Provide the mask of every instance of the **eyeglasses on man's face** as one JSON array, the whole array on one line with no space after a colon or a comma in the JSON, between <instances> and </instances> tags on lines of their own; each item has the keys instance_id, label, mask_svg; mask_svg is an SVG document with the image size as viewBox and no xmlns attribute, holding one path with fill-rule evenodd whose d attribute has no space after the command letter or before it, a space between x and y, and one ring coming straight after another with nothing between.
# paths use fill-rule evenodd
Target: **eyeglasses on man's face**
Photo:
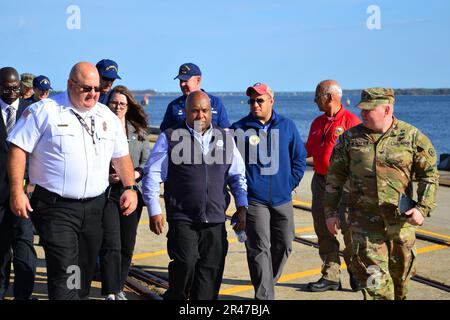
<instances>
[{"instance_id":1,"label":"eyeglasses on man's face","mask_svg":"<svg viewBox=\"0 0 450 320\"><path fill-rule=\"evenodd\" d=\"M258 103L258 105L260 105L264 104L267 100L260 98L254 99L250 98L249 100L248 98L248 104L250 105L254 105L252 104Z\"/></svg>"},{"instance_id":2,"label":"eyeglasses on man's face","mask_svg":"<svg viewBox=\"0 0 450 320\"><path fill-rule=\"evenodd\" d=\"M314 102L317 102L318 101L320 97L324 96L328 96L329 94L330 93L325 93L323 94L316 94L314 98Z\"/></svg>"},{"instance_id":3,"label":"eyeglasses on man's face","mask_svg":"<svg viewBox=\"0 0 450 320\"><path fill-rule=\"evenodd\" d=\"M4 94L10 94L14 92L15 93L19 93L20 91L20 86L16 86L8 87L0 86L1 90Z\"/></svg>"},{"instance_id":4,"label":"eyeglasses on man's face","mask_svg":"<svg viewBox=\"0 0 450 320\"><path fill-rule=\"evenodd\" d=\"M90 86L79 84L76 80L70 79L70 80L78 86L82 91L83 92L88 93L92 91L93 89L95 92L99 92L100 90L101 89L97 86Z\"/></svg>"}]
</instances>

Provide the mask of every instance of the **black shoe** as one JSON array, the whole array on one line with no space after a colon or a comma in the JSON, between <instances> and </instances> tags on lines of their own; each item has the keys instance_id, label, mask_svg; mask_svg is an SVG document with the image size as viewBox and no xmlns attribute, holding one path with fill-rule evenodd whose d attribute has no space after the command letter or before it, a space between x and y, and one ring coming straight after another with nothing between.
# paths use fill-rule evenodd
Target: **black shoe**
<instances>
[{"instance_id":1,"label":"black shoe","mask_svg":"<svg viewBox=\"0 0 450 320\"><path fill-rule=\"evenodd\" d=\"M357 292L362 290L363 288L363 287L354 276L351 271L348 271L350 280L350 285L353 292Z\"/></svg>"},{"instance_id":2,"label":"black shoe","mask_svg":"<svg viewBox=\"0 0 450 320\"><path fill-rule=\"evenodd\" d=\"M322 292L331 290L332 291L341 290L342 288L341 282L336 282L328 280L322 277L316 282L312 282L308 284L308 289L312 292Z\"/></svg>"}]
</instances>

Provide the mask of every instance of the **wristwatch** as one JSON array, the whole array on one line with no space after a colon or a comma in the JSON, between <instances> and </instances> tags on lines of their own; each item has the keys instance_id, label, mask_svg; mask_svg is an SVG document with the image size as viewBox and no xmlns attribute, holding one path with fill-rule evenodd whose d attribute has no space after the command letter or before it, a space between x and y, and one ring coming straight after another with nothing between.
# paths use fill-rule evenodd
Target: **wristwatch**
<instances>
[{"instance_id":1,"label":"wristwatch","mask_svg":"<svg viewBox=\"0 0 450 320\"><path fill-rule=\"evenodd\" d=\"M133 190L137 192L139 190L137 186L138 185L131 185L129 186L124 186L123 189L126 190Z\"/></svg>"}]
</instances>

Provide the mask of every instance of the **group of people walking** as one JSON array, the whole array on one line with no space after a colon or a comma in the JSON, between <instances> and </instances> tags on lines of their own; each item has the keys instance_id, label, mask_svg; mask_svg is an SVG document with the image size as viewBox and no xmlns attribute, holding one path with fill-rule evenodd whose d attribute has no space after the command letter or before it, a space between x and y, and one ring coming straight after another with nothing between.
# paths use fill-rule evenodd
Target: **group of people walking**
<instances>
[{"instance_id":1,"label":"group of people walking","mask_svg":"<svg viewBox=\"0 0 450 320\"><path fill-rule=\"evenodd\" d=\"M126 86L113 86L114 80L119 79L117 62L104 58L95 65L87 62L76 63L70 72L66 91L28 105L19 97L21 82L17 71L10 67L0 69L0 99L2 118L0 132L2 136L0 214L0 299L8 289L11 260L15 270L14 295L15 299L28 299L32 296L37 257L33 245L33 224L45 251L49 299L87 299L97 263L100 267L103 295L109 300L126 300L123 290L133 254L138 223L145 205L150 218L150 230L158 235L164 233L166 221L168 225L167 237L169 286L163 298L182 300L209 300L218 298L228 246L225 224L231 193L236 207L234 231L246 231L247 260L256 299L275 299L275 286L292 251L292 242L295 235L292 200L292 193L304 176L307 157L312 157L314 164L312 214L322 262L322 278L307 285L311 292L341 289L338 229L342 230L345 243L344 257L353 291L362 291L366 299L404 299L415 264L415 229L434 208L438 178L435 152L430 140L415 127L399 120L393 114L395 99L393 89L371 88L362 91L360 104L362 121L341 104L342 89L334 79L318 83L314 100L322 114L312 122L307 142L303 142L293 121L275 111L276 93L265 83L256 83L246 89L250 109L248 115L230 125L225 106L219 98L201 89L202 72L194 63L181 64L177 77L183 94L169 104L160 127L161 133L150 152L147 115ZM403 196L412 198L412 176L419 182L416 205L401 213L398 202ZM380 279L376 286L368 282L370 266L378 267ZM165 214L160 205L160 183L164 183ZM78 271L79 281L71 282Z\"/></svg>"}]
</instances>

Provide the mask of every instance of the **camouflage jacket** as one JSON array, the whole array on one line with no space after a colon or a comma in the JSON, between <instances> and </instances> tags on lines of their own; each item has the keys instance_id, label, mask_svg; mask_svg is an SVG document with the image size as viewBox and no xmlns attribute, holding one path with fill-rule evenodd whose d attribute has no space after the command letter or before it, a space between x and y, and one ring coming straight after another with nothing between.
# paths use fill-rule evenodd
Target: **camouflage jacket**
<instances>
[{"instance_id":1,"label":"camouflage jacket","mask_svg":"<svg viewBox=\"0 0 450 320\"><path fill-rule=\"evenodd\" d=\"M384 212L389 212L394 215L398 213L397 207L400 194L405 193L412 198L412 180L414 176L418 182L417 195L418 203L416 207L427 217L435 206L435 196L438 184L437 160L435 150L430 140L414 126L394 118L391 128L383 135L379 139L375 138L373 132L361 124L350 129L344 133L333 151L330 167L328 171L324 204L326 217L337 216L337 210L343 187L348 178L350 182L350 190L349 209L367 216L376 216Z\"/></svg>"}]
</instances>

